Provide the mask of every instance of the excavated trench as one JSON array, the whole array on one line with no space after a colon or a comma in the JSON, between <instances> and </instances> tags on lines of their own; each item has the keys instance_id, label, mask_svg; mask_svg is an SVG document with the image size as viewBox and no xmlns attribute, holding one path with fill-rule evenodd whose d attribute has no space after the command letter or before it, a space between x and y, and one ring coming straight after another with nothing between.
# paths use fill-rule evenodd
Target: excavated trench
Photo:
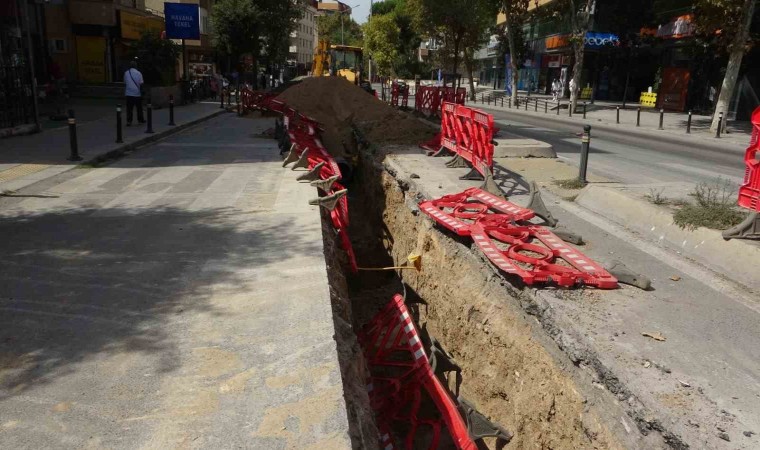
<instances>
[{"instance_id":1,"label":"excavated trench","mask_svg":"<svg viewBox=\"0 0 760 450\"><path fill-rule=\"evenodd\" d=\"M382 158L364 149L349 189L350 235L360 267L375 268L404 265L410 253L422 254L422 270L347 272L345 258L330 227L325 225L325 242L339 338L344 341L341 352L347 396L355 440L360 448L377 448L376 431L365 388L368 371L353 333L364 325L398 293L405 293L408 306L421 332L435 338L455 359L462 370L461 395L481 413L515 435L507 448L577 449L582 448L623 448L631 446L618 439L620 434L612 423L619 412L593 387L593 380L561 351L534 317L525 312L525 303L531 302L526 292L511 285L471 249L468 243L438 229L416 209L419 194L383 167ZM486 448L497 448L494 440L485 439ZM402 436L405 429L392 430ZM428 448L421 443L415 448Z\"/></svg>"}]
</instances>

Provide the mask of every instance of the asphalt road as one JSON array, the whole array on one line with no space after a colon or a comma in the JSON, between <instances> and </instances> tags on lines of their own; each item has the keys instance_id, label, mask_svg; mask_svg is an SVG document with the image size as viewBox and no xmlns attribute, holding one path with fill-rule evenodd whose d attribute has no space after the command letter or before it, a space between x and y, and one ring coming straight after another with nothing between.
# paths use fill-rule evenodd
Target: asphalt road
<instances>
[{"instance_id":1,"label":"asphalt road","mask_svg":"<svg viewBox=\"0 0 760 450\"><path fill-rule=\"evenodd\" d=\"M592 129L591 154L589 158L589 170L597 175L627 184L657 184L683 182L694 184L704 181L712 181L719 177L726 179L737 185L741 183L744 172L743 150L734 144L716 145L712 140L704 143L686 142L666 132L661 136ZM579 165L581 144L578 134L582 132L581 126L552 121L550 115L547 119L514 113L491 111L503 131L546 142L552 145L560 158L574 165Z\"/></svg>"}]
</instances>

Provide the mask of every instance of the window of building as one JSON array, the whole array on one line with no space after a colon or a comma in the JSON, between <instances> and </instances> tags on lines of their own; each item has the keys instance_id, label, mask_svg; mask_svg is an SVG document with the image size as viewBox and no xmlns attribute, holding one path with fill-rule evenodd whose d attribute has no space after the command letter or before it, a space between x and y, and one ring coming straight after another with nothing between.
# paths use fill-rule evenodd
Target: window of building
<instances>
[{"instance_id":1,"label":"window of building","mask_svg":"<svg viewBox=\"0 0 760 450\"><path fill-rule=\"evenodd\" d=\"M52 39L50 42L51 52L54 53L67 53L68 51L67 41L64 39Z\"/></svg>"}]
</instances>

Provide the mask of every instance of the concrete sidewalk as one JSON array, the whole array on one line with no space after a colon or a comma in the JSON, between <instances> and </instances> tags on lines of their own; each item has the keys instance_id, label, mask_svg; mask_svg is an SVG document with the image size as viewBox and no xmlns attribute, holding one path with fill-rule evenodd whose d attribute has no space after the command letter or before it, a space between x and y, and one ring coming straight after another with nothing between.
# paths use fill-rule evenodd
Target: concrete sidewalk
<instances>
[{"instance_id":1,"label":"concrete sidewalk","mask_svg":"<svg viewBox=\"0 0 760 450\"><path fill-rule=\"evenodd\" d=\"M68 127L61 127L43 131L37 134L11 137L0 140L0 192L13 191L75 167L79 163L66 160L70 154L70 143ZM153 134L147 134L145 125L123 126L123 143L116 144L116 123L115 108L110 108L110 113L98 120L90 120L77 125L79 153L85 162L110 153L128 150L153 141L224 112L216 102L203 102L175 108L175 126L169 126L169 109L154 110L153 115ZM89 117L102 110L102 106L98 106L93 114L82 110L82 115ZM123 112L123 122L127 115Z\"/></svg>"},{"instance_id":2,"label":"concrete sidewalk","mask_svg":"<svg viewBox=\"0 0 760 450\"><path fill-rule=\"evenodd\" d=\"M295 173L283 168L274 140L251 138L270 127L272 121L225 116L166 139L105 167L73 169L0 199L0 231L4 236L0 266L0 449L75 448L164 449L172 448L341 449L352 447L335 335L323 245L320 210L307 204L316 189L295 181Z\"/></svg>"}]
</instances>

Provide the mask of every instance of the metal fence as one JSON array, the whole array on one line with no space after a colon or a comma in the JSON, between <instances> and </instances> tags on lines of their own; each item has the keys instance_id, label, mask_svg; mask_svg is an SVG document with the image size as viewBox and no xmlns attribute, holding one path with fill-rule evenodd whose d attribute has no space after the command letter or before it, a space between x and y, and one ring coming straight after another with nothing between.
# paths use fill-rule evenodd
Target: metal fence
<instances>
[{"instance_id":1,"label":"metal fence","mask_svg":"<svg viewBox=\"0 0 760 450\"><path fill-rule=\"evenodd\" d=\"M34 103L33 92L29 75L29 70L26 66L20 65L0 65L0 128L6 128L13 127L24 124L32 124L35 122L34 111Z\"/></svg>"}]
</instances>

